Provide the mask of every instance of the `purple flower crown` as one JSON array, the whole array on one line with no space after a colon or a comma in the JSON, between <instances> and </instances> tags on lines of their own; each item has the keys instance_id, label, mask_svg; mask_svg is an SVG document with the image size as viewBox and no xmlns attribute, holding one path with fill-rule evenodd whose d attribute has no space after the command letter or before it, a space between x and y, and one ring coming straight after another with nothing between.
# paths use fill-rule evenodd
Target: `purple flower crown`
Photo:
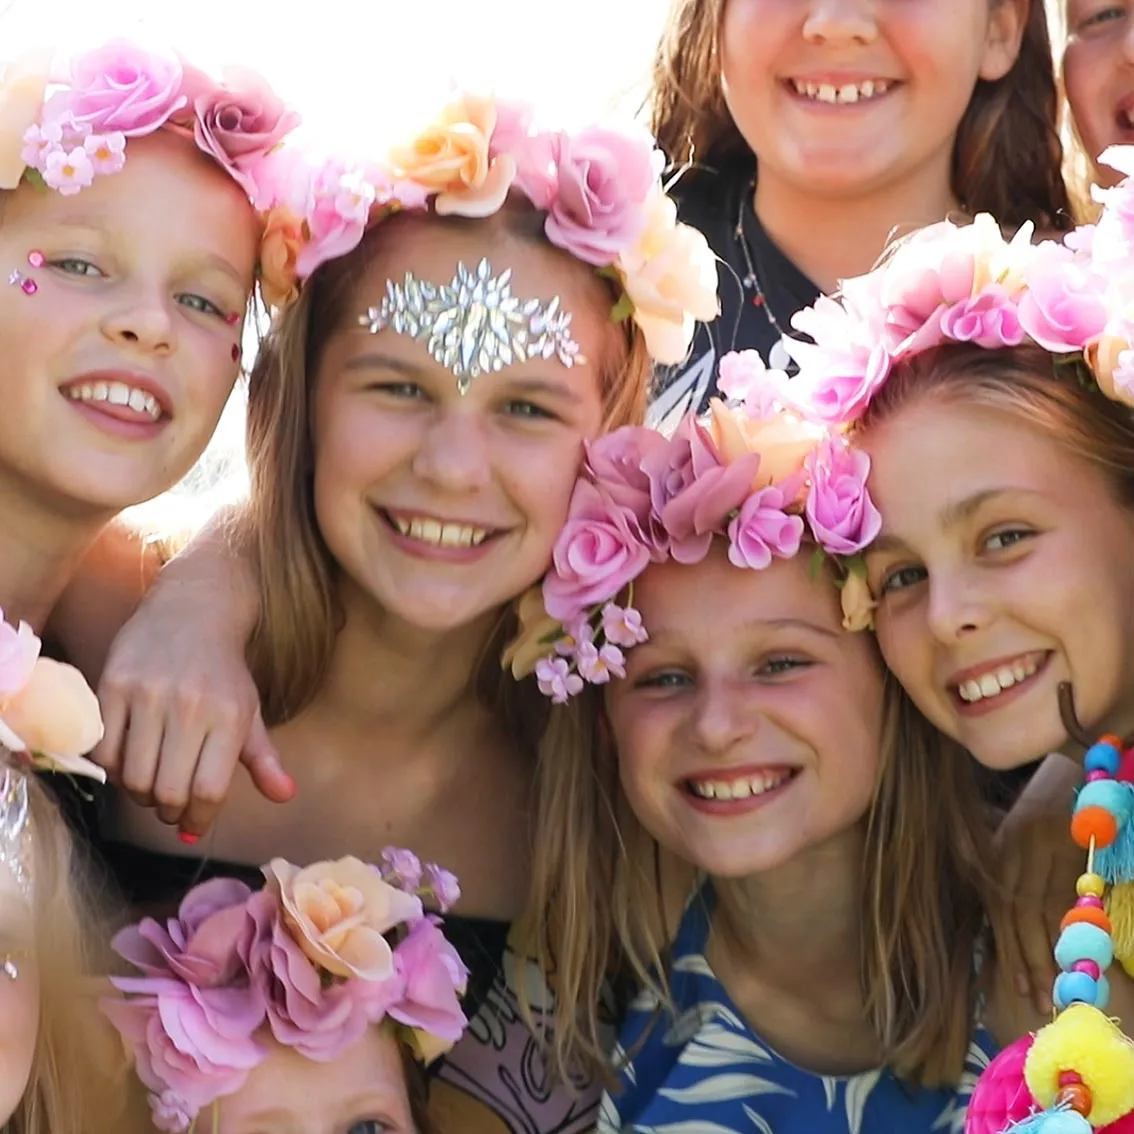
<instances>
[{"instance_id":1,"label":"purple flower crown","mask_svg":"<svg viewBox=\"0 0 1134 1134\"><path fill-rule=\"evenodd\" d=\"M793 316L792 325L812 341L786 337L783 343L800 368L793 391L811 416L840 428L854 424L900 360L948 342L968 342L989 350L1033 342L1069 364L1111 399L1134 407L1134 179L1128 176L1118 187L1097 194L1104 206L1097 225L1078 227L1061 241L1033 241L1030 223L1007 242L991 215L980 214L971 225L933 224L896 246L881 265L866 275L843 282L838 298L825 297ZM1134 173L1134 146L1109 148L1099 159L1128 175Z\"/></svg>"},{"instance_id":2,"label":"purple flower crown","mask_svg":"<svg viewBox=\"0 0 1134 1134\"><path fill-rule=\"evenodd\" d=\"M268 1054L256 1037L265 1027L274 1039L316 1061L330 1061L359 1040L368 1027L385 1022L424 1061L430 1061L456 1043L467 1023L459 1002L467 983L467 970L439 927L439 919L424 912L423 898L444 912L460 897L455 876L433 865L422 866L411 852L390 847L380 868L350 857L301 869L277 858L264 868L266 886L256 893L237 879L213 879L189 891L175 916L162 924L150 917L117 933L112 946L141 976L111 978L119 996L105 998L101 1005L132 1056L136 1073L149 1092L155 1126L163 1131L187 1131L200 1110L241 1089L248 1075Z\"/></svg>"},{"instance_id":3,"label":"purple flower crown","mask_svg":"<svg viewBox=\"0 0 1134 1134\"><path fill-rule=\"evenodd\" d=\"M632 582L651 564L672 560L693 565L705 558L715 537L727 538L729 559L736 567L759 570L798 553L808 532L818 552L840 561L845 626L858 630L869 624L869 609L861 609L863 570L857 554L877 535L881 521L866 489L870 458L849 448L844 439L796 412L784 374L766 370L755 351L723 357L719 384L731 403L714 400L707 419L687 414L671 438L647 427L625 427L592 442L539 596L521 601L521 634L504 655L517 677L535 671L541 691L559 704L581 691L585 683L600 684L624 675L624 652L649 637L632 602Z\"/></svg>"}]
</instances>

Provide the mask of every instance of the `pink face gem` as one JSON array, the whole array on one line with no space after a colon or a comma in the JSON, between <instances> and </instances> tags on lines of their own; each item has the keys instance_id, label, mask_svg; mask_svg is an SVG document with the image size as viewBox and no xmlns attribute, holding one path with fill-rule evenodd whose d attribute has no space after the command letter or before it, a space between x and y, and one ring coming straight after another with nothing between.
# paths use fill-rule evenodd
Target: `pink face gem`
<instances>
[{"instance_id":1,"label":"pink face gem","mask_svg":"<svg viewBox=\"0 0 1134 1134\"><path fill-rule=\"evenodd\" d=\"M45 265L46 261L44 254L36 249L28 253L27 260L29 265L35 268L41 268Z\"/></svg>"},{"instance_id":2,"label":"pink face gem","mask_svg":"<svg viewBox=\"0 0 1134 1134\"><path fill-rule=\"evenodd\" d=\"M230 326L234 326L240 321L240 314L236 312L232 312L225 317L226 324Z\"/></svg>"},{"instance_id":3,"label":"pink face gem","mask_svg":"<svg viewBox=\"0 0 1134 1134\"><path fill-rule=\"evenodd\" d=\"M21 289L25 294L30 296L35 294L38 290L38 286L35 280L28 278L26 278L21 281L20 285Z\"/></svg>"},{"instance_id":4,"label":"pink face gem","mask_svg":"<svg viewBox=\"0 0 1134 1134\"><path fill-rule=\"evenodd\" d=\"M232 360L235 362L239 361L241 356L241 350L238 344L233 344L231 352Z\"/></svg>"}]
</instances>

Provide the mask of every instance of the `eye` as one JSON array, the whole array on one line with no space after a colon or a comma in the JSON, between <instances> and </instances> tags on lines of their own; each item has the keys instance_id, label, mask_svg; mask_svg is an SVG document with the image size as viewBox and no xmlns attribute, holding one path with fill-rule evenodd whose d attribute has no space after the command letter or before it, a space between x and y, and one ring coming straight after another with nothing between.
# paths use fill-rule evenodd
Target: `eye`
<instances>
[{"instance_id":1,"label":"eye","mask_svg":"<svg viewBox=\"0 0 1134 1134\"><path fill-rule=\"evenodd\" d=\"M1124 7L1115 5L1100 10L1091 14L1078 22L1076 30L1090 29L1117 20L1123 19L1126 13Z\"/></svg>"},{"instance_id":2,"label":"eye","mask_svg":"<svg viewBox=\"0 0 1134 1134\"><path fill-rule=\"evenodd\" d=\"M101 269L91 261L78 257L65 257L55 260L49 261L50 266L66 274L96 278L105 276Z\"/></svg>"},{"instance_id":3,"label":"eye","mask_svg":"<svg viewBox=\"0 0 1134 1134\"><path fill-rule=\"evenodd\" d=\"M555 420L555 415L532 402L520 400L514 400L505 403L504 408L505 413L511 416L536 420Z\"/></svg>"},{"instance_id":4,"label":"eye","mask_svg":"<svg viewBox=\"0 0 1134 1134\"><path fill-rule=\"evenodd\" d=\"M351 1125L347 1134L385 1134L395 1129L392 1125L384 1120L376 1119L365 1119Z\"/></svg>"},{"instance_id":5,"label":"eye","mask_svg":"<svg viewBox=\"0 0 1134 1134\"><path fill-rule=\"evenodd\" d=\"M185 307L203 314L225 319L226 315L215 303L200 295L191 293L177 295L177 301Z\"/></svg>"},{"instance_id":6,"label":"eye","mask_svg":"<svg viewBox=\"0 0 1134 1134\"><path fill-rule=\"evenodd\" d=\"M990 551L997 551L1006 549L1020 542L1029 538L1035 534L1032 530L1017 528L999 530L988 536L984 542L984 548Z\"/></svg>"},{"instance_id":7,"label":"eye","mask_svg":"<svg viewBox=\"0 0 1134 1134\"><path fill-rule=\"evenodd\" d=\"M808 668L813 664L810 660L797 656L783 655L766 659L756 670L757 675L763 677L771 677L780 676L799 669Z\"/></svg>"},{"instance_id":8,"label":"eye","mask_svg":"<svg viewBox=\"0 0 1134 1134\"><path fill-rule=\"evenodd\" d=\"M422 387L416 383L410 382L381 382L372 384L366 388L400 400L423 400L428 396Z\"/></svg>"},{"instance_id":9,"label":"eye","mask_svg":"<svg viewBox=\"0 0 1134 1134\"><path fill-rule=\"evenodd\" d=\"M674 670L664 670L649 673L641 677L634 683L636 688L663 690L673 690L687 687L693 683L688 674Z\"/></svg>"},{"instance_id":10,"label":"eye","mask_svg":"<svg viewBox=\"0 0 1134 1134\"><path fill-rule=\"evenodd\" d=\"M918 566L908 566L895 569L885 574L879 587L879 595L886 595L915 585L925 580L928 574L924 567Z\"/></svg>"}]
</instances>

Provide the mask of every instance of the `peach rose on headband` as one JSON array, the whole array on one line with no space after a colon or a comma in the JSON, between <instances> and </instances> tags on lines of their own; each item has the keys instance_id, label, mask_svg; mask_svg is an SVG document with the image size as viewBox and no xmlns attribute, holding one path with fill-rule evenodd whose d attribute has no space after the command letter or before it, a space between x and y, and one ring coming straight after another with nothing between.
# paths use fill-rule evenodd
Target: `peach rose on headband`
<instances>
[{"instance_id":1,"label":"peach rose on headband","mask_svg":"<svg viewBox=\"0 0 1134 1134\"><path fill-rule=\"evenodd\" d=\"M394 926L423 917L421 900L386 883L373 868L353 856L320 863L301 869L282 859L274 859L264 871L269 885L277 891L286 923L303 953L318 967L336 976L366 980L384 980L394 972L391 947L385 936Z\"/></svg>"},{"instance_id":2,"label":"peach rose on headband","mask_svg":"<svg viewBox=\"0 0 1134 1134\"><path fill-rule=\"evenodd\" d=\"M540 660L554 653L554 643L563 633L560 622L548 614L544 605L542 587L537 584L522 595L517 604L517 613L520 626L516 637L506 646L501 659L502 667L511 669L513 677L519 680L531 674Z\"/></svg>"},{"instance_id":3,"label":"peach rose on headband","mask_svg":"<svg viewBox=\"0 0 1134 1134\"><path fill-rule=\"evenodd\" d=\"M270 306L280 308L293 301L299 294L297 264L299 255L306 243L303 220L285 206L276 206L267 215L260 250L260 285L264 301Z\"/></svg>"},{"instance_id":4,"label":"peach rose on headband","mask_svg":"<svg viewBox=\"0 0 1134 1134\"><path fill-rule=\"evenodd\" d=\"M875 604L867 582L860 574L852 571L845 580L840 591L841 608L843 615L842 625L847 631L856 632L873 629Z\"/></svg>"},{"instance_id":5,"label":"peach rose on headband","mask_svg":"<svg viewBox=\"0 0 1134 1134\"><path fill-rule=\"evenodd\" d=\"M496 123L496 108L490 100L467 95L443 109L437 119L410 143L393 149L391 159L397 178L415 182L437 195L434 205L437 214L484 217L495 213L503 203L516 173L515 161L506 154L490 156L490 144Z\"/></svg>"},{"instance_id":6,"label":"peach rose on headband","mask_svg":"<svg viewBox=\"0 0 1134 1134\"><path fill-rule=\"evenodd\" d=\"M626 293L633 306L633 318L643 332L652 357L662 364L676 364L684 360L690 344L695 320L712 321L718 314L716 259L701 232L676 221L676 204L656 186L645 206L647 213L646 227L636 242L618 257L618 266Z\"/></svg>"},{"instance_id":7,"label":"peach rose on headband","mask_svg":"<svg viewBox=\"0 0 1134 1134\"><path fill-rule=\"evenodd\" d=\"M725 463L730 464L746 454L758 453L760 462L752 487L753 491L783 482L802 471L805 458L812 452L824 435L822 427L808 422L786 410L776 411L762 418L754 417L741 408L729 408L718 398L710 402L710 430L713 440Z\"/></svg>"},{"instance_id":8,"label":"peach rose on headband","mask_svg":"<svg viewBox=\"0 0 1134 1134\"><path fill-rule=\"evenodd\" d=\"M0 189L13 189L18 186L26 168L26 163L22 155L25 133L40 118L49 74L51 55L47 50L28 54L10 64L0 81Z\"/></svg>"},{"instance_id":9,"label":"peach rose on headband","mask_svg":"<svg viewBox=\"0 0 1134 1134\"><path fill-rule=\"evenodd\" d=\"M1084 351L1085 360L1103 394L1115 401L1134 406L1134 322L1126 314L1111 318L1102 334L1088 344Z\"/></svg>"}]
</instances>

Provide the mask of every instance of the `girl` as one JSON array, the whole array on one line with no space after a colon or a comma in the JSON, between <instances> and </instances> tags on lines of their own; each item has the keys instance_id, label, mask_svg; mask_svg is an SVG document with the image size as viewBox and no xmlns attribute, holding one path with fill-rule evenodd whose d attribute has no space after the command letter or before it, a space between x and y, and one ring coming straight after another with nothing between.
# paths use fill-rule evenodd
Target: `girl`
<instances>
[{"instance_id":1,"label":"girl","mask_svg":"<svg viewBox=\"0 0 1134 1134\"><path fill-rule=\"evenodd\" d=\"M699 333L689 360L663 375L652 417L669 429L688 408L704 407L712 393L717 359L730 350L757 349L773 366L787 366L780 338L792 335L792 315L844 279L870 269L895 227L907 231L956 211L990 212L1012 229L1030 220L1041 229L1066 229L1072 214L1060 174L1061 150L1056 129L1057 101L1044 5L1036 0L931 0L914 5L847 0L837 3L772 0L674 0L655 70L651 123L661 146L675 163L694 163L678 184L683 218L704 232L720 260L721 320Z\"/></svg>"},{"instance_id":2,"label":"girl","mask_svg":"<svg viewBox=\"0 0 1134 1134\"><path fill-rule=\"evenodd\" d=\"M225 1134L282 1130L361 1134L428 1134L414 1059L428 1062L453 1045L466 1023L458 1003L468 972L421 903L423 896L444 910L459 894L453 876L431 865L424 868L409 851L389 849L382 868L349 857L299 869L279 858L264 867L265 887L255 893L236 879L216 878L192 889L165 925L149 918L118 933L113 946L139 975L111 979L121 995L105 998L102 1008L122 1036L150 1105L150 1130L186 1131L211 1110L211 1128Z\"/></svg>"},{"instance_id":3,"label":"girl","mask_svg":"<svg viewBox=\"0 0 1134 1134\"><path fill-rule=\"evenodd\" d=\"M924 1131L960 1128L969 1091L999 1039L1014 1037L1016 1004L995 984L987 919L996 914L982 868L990 825L964 753L914 715L885 675L870 636L855 632L858 553L877 533L879 520L864 488L868 461L774 408L766 388L745 391L759 419L715 402L709 427L687 418L669 442L646 430L625 430L593 444L543 591L545 607L567 630L534 671L553 700L582 697L575 714L552 718L541 781L543 829L553 829L537 876L562 910L585 902L592 918L572 932L549 917L547 931L564 986L592 989L594 952L623 958L643 985L620 1039L621 1090L606 1100L600 1130ZM707 875L670 946L650 918L662 897L648 864L652 842ZM581 1042L566 1011L556 1040ZM978 957L991 999L978 1012ZM735 358L721 383L740 394ZM602 706L584 681L602 685Z\"/></svg>"},{"instance_id":4,"label":"girl","mask_svg":"<svg viewBox=\"0 0 1134 1134\"><path fill-rule=\"evenodd\" d=\"M419 854L463 862L466 899L450 930L470 968L469 1035L440 1066L431 1101L442 1128L576 1131L592 1126L597 1096L586 1068L575 1068L573 1087L550 1082L518 1010L518 989L526 986L541 1014L552 1002L541 975L505 939L526 906L533 752L542 727L541 708L499 676L500 649L513 621L510 604L545 572L587 437L641 416L651 356L677 358L687 345L692 319L715 311L712 259L700 236L676 224L674 208L658 188L652 144L642 137L596 128L569 135L534 132L516 109L469 97L460 98L385 165L343 175L357 200L343 223L329 215L346 195L327 169L311 174L312 192L281 196L268 228L297 243L288 262L310 275L274 324L250 378L248 439L253 491L241 531L253 563L249 590L264 592L250 655L274 742L299 788L294 802L281 812L244 781L227 790L236 756L208 727L207 712L183 714L178 683L107 704L114 775L136 798L157 799L160 817L177 822L202 782L226 802L203 863L152 814L113 799L101 825L107 859L135 902L175 901L203 871L244 872L279 851L306 860L411 840ZM174 596L181 620L233 622L220 588L209 611ZM222 580L242 564L222 558ZM214 670L232 672L231 655Z\"/></svg>"}]
</instances>

